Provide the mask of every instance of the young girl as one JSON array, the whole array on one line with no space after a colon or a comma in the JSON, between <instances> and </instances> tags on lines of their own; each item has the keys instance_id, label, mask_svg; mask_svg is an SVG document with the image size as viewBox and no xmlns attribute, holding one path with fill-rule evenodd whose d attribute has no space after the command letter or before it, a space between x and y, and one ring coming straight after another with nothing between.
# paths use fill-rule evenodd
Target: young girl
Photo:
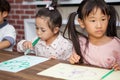
<instances>
[{"instance_id":1,"label":"young girl","mask_svg":"<svg viewBox=\"0 0 120 80\"><path fill-rule=\"evenodd\" d=\"M40 9L36 15L35 23L36 27L36 31L38 36L40 39L37 44L33 47L32 44L32 42L30 41L23 40L18 43L17 46L17 50L21 52L22 51L26 51L26 49L29 49L27 48L34 50L37 56L41 56L49 58L61 59L62 60L67 60L70 56L72 52L72 44L59 33L62 22L62 18L61 15L57 9L56 6L56 2L52 1L54 2L50 5L47 5L46 8L44 8Z\"/></svg>"},{"instance_id":2,"label":"young girl","mask_svg":"<svg viewBox=\"0 0 120 80\"><path fill-rule=\"evenodd\" d=\"M70 14L68 23L65 30L64 35L67 30L68 32L68 37L73 43L75 52L70 56L69 60L72 64L80 62L80 61L86 64L94 65L97 66L107 68L113 68L116 70L120 69L120 39L118 38L117 37L116 24L117 14L115 10L112 6L106 4L104 0L83 0L79 6L79 7L77 11L78 12L74 12ZM78 21L80 25L80 27L86 30L87 34L87 36L84 35L78 32L75 27L74 20L76 15L78 15Z\"/></svg>"}]
</instances>

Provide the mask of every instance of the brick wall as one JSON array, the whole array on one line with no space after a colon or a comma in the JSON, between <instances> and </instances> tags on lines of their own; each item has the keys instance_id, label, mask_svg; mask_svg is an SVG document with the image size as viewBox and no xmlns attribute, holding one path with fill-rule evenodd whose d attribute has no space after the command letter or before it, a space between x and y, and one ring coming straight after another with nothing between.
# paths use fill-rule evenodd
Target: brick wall
<instances>
[{"instance_id":1,"label":"brick wall","mask_svg":"<svg viewBox=\"0 0 120 80\"><path fill-rule=\"evenodd\" d=\"M17 34L17 38L16 43L22 39L24 39L24 19L29 18L34 18L35 17L36 9L37 7L34 5L24 5L21 3L25 0L8 0L11 6L11 12L9 14L8 19L9 23L13 25L15 27ZM16 51L16 44L13 50Z\"/></svg>"}]
</instances>

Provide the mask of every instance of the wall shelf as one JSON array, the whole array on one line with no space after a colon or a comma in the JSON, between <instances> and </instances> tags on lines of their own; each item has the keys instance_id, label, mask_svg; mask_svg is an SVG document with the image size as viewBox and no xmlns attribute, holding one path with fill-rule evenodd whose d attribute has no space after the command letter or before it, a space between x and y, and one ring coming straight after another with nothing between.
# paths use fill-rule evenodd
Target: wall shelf
<instances>
[{"instance_id":1,"label":"wall shelf","mask_svg":"<svg viewBox=\"0 0 120 80\"><path fill-rule=\"evenodd\" d=\"M63 6L76 6L83 0L77 1L79 0L58 0L58 4L62 5ZM35 1L23 1L23 5L39 5L43 6L47 4L51 3L51 1L37 1L33 0ZM105 0L108 4L115 5L120 5L120 0Z\"/></svg>"}]
</instances>

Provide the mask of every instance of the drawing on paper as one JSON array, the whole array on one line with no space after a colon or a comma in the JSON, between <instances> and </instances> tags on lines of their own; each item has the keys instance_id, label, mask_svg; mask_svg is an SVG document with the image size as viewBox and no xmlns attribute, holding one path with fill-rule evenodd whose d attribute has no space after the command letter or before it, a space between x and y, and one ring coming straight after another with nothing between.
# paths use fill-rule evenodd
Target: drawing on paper
<instances>
[{"instance_id":1,"label":"drawing on paper","mask_svg":"<svg viewBox=\"0 0 120 80\"><path fill-rule=\"evenodd\" d=\"M14 58L10 60L5 61L0 63L0 70L8 71L12 72L16 72L20 71L24 69L26 69L37 64L45 61L49 59L41 57L33 56L25 55L27 56L22 56L15 58Z\"/></svg>"},{"instance_id":2,"label":"drawing on paper","mask_svg":"<svg viewBox=\"0 0 120 80\"><path fill-rule=\"evenodd\" d=\"M39 75L48 76L52 77L59 78L67 80L100 80L103 75L109 71L109 70L97 68L83 66L79 66L68 64L62 63L60 63L56 65L41 72L37 73ZM120 75L119 77L120 71L116 72L115 71L114 75L111 76L106 78L106 79L103 80L116 80L120 79Z\"/></svg>"}]
</instances>

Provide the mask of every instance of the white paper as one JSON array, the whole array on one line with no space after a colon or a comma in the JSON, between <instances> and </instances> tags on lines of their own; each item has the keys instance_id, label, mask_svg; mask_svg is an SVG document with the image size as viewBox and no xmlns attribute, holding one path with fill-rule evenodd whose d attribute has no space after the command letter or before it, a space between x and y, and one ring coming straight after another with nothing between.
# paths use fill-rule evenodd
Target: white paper
<instances>
[{"instance_id":1,"label":"white paper","mask_svg":"<svg viewBox=\"0 0 120 80\"><path fill-rule=\"evenodd\" d=\"M69 64L60 63L56 65L41 72L37 73L39 75L47 76L52 77L59 78L67 80L100 80L102 76L108 72L110 71L106 69L97 68L82 66L73 65ZM120 80L120 71L116 71L116 73L114 70L114 72L110 74L110 75L103 79L104 80Z\"/></svg>"},{"instance_id":2,"label":"white paper","mask_svg":"<svg viewBox=\"0 0 120 80\"><path fill-rule=\"evenodd\" d=\"M8 60L0 63L0 70L12 72L17 72L28 68L35 65L43 62L49 59L46 58L34 56L26 55L24 56L22 56Z\"/></svg>"}]
</instances>

